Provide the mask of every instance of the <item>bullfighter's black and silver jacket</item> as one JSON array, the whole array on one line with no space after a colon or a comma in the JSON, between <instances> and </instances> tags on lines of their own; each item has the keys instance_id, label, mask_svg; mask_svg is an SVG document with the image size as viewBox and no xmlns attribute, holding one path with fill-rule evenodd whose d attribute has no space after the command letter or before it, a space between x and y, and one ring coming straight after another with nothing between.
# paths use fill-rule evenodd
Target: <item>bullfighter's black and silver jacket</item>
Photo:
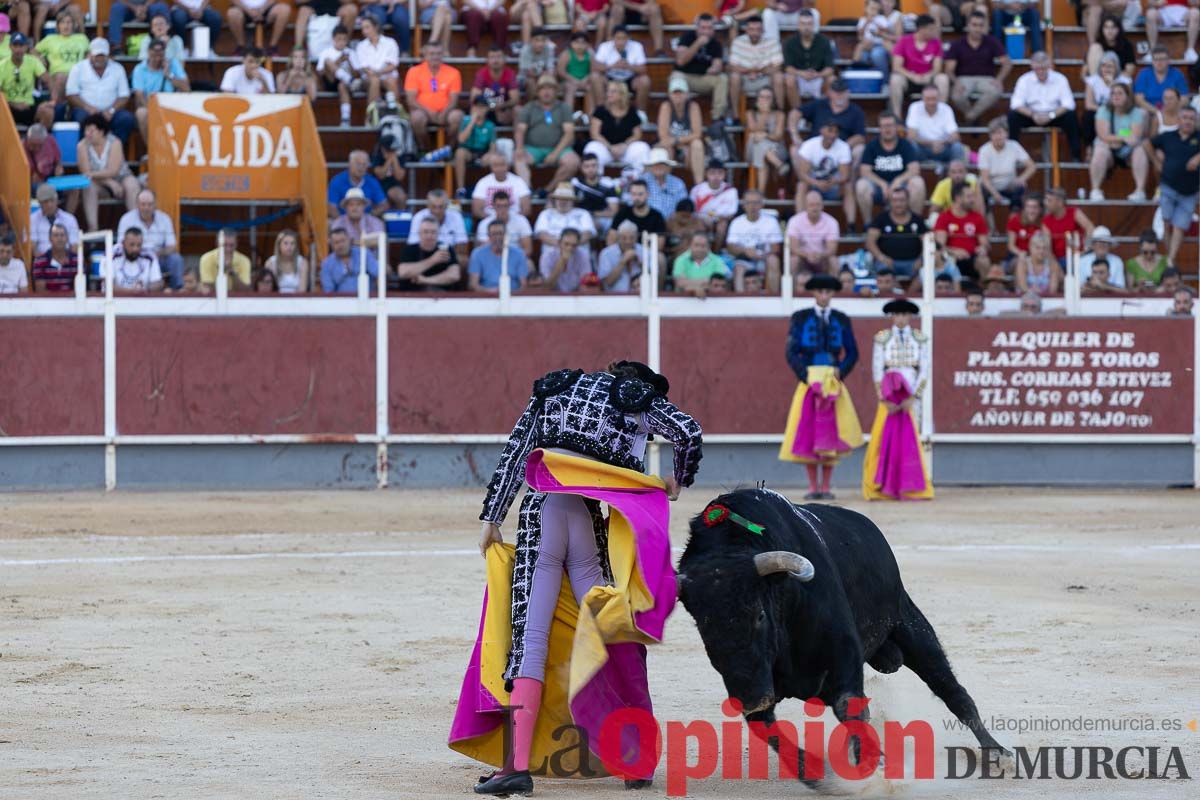
<instances>
[{"instance_id":1,"label":"bullfighter's black and silver jacket","mask_svg":"<svg viewBox=\"0 0 1200 800\"><path fill-rule=\"evenodd\" d=\"M480 520L502 523L524 479L527 456L536 448L559 448L631 470L644 471L644 449L648 436L656 435L672 443L674 451L673 475L682 487L692 485L702 454L701 429L698 423L671 403L650 384L633 377L616 377L606 372L584 373L580 370L558 370L536 381L529 403L514 428L489 484Z\"/></svg>"}]
</instances>

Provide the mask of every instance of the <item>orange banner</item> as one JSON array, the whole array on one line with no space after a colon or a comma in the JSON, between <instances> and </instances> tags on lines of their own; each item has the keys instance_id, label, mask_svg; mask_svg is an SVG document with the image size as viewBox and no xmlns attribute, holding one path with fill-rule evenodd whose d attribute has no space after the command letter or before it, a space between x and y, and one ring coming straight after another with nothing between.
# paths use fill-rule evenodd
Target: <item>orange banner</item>
<instances>
[{"instance_id":1,"label":"orange banner","mask_svg":"<svg viewBox=\"0 0 1200 800\"><path fill-rule=\"evenodd\" d=\"M30 237L30 169L21 138L7 103L0 101L0 152L21 154L19 156L0 159L0 206L16 240L16 255L24 261L28 271L32 268L32 257Z\"/></svg>"},{"instance_id":2,"label":"orange banner","mask_svg":"<svg viewBox=\"0 0 1200 800\"><path fill-rule=\"evenodd\" d=\"M325 198L326 166L308 98L294 95L157 94L151 98L150 176L162 209L178 219L179 201L186 199L243 201L282 200L301 202L305 210L307 239L316 241L319 253L325 254L326 232Z\"/></svg>"}]
</instances>

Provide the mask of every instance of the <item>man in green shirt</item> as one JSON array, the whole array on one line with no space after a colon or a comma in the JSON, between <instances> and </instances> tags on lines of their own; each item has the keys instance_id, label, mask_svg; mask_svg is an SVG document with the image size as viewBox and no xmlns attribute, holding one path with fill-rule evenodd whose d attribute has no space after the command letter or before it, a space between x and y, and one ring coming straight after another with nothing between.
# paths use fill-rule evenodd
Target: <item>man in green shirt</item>
<instances>
[{"instance_id":1,"label":"man in green shirt","mask_svg":"<svg viewBox=\"0 0 1200 800\"><path fill-rule=\"evenodd\" d=\"M38 111L34 98L34 89L43 82L46 69L38 59L27 55L29 44L27 37L19 32L10 38L11 56L0 62L0 94L6 98L14 118L18 124L29 125L34 122ZM52 120L42 122L49 128L53 125Z\"/></svg>"},{"instance_id":2,"label":"man in green shirt","mask_svg":"<svg viewBox=\"0 0 1200 800\"><path fill-rule=\"evenodd\" d=\"M51 102L55 104L65 101L65 86L68 74L75 64L87 57L90 42L85 34L77 32L75 14L74 10L66 10L57 15L57 28L54 34L43 37L33 49L48 63L48 81L51 92Z\"/></svg>"},{"instance_id":3,"label":"man in green shirt","mask_svg":"<svg viewBox=\"0 0 1200 800\"><path fill-rule=\"evenodd\" d=\"M571 147L575 134L571 108L558 99L558 81L552 74L544 74L537 80L536 99L520 109L514 134L515 154L513 171L532 186L531 167L557 165L557 169L548 186L555 187L562 182L569 182L578 172L580 159ZM542 188L538 194L544 198L549 191Z\"/></svg>"},{"instance_id":4,"label":"man in green shirt","mask_svg":"<svg viewBox=\"0 0 1200 800\"><path fill-rule=\"evenodd\" d=\"M711 251L708 235L702 231L692 235L690 248L679 255L674 262L672 272L676 292L690 294L703 298L709 293L722 293L727 289L728 269L724 261Z\"/></svg>"}]
</instances>

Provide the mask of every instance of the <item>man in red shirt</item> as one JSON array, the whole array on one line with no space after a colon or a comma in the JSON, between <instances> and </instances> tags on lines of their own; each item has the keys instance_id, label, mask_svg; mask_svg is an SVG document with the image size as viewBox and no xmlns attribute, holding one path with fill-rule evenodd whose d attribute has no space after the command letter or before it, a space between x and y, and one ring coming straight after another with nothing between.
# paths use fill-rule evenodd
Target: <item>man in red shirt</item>
<instances>
[{"instance_id":1,"label":"man in red shirt","mask_svg":"<svg viewBox=\"0 0 1200 800\"><path fill-rule=\"evenodd\" d=\"M43 253L36 255L31 266L35 292L65 293L73 291L75 275L79 267L76 251L69 247L67 228L57 223L51 226L49 236L51 247Z\"/></svg>"},{"instance_id":2,"label":"man in red shirt","mask_svg":"<svg viewBox=\"0 0 1200 800\"><path fill-rule=\"evenodd\" d=\"M497 125L512 125L514 112L520 101L520 95L515 72L510 67L506 66L504 49L497 45L488 50L486 66L475 74L470 95L470 103L473 105L476 98L481 96L488 102L490 115Z\"/></svg>"},{"instance_id":3,"label":"man in red shirt","mask_svg":"<svg viewBox=\"0 0 1200 800\"><path fill-rule=\"evenodd\" d=\"M1089 238L1095 226L1080 208L1066 206L1066 190L1060 187L1055 187L1046 192L1045 205L1046 213L1042 223L1050 233L1053 253L1061 266L1065 267L1067 243L1067 236L1073 234L1078 237L1074 245L1077 249Z\"/></svg>"},{"instance_id":4,"label":"man in red shirt","mask_svg":"<svg viewBox=\"0 0 1200 800\"><path fill-rule=\"evenodd\" d=\"M1024 196L1021 214L1010 214L1006 226L1008 256L1004 265L1007 272L1011 272L1018 258L1028 252L1029 240L1035 233L1044 232L1049 236L1049 232L1043 224L1043 209L1042 196L1038 193L1032 193Z\"/></svg>"},{"instance_id":5,"label":"man in red shirt","mask_svg":"<svg viewBox=\"0 0 1200 800\"><path fill-rule=\"evenodd\" d=\"M951 191L951 206L939 214L934 229L941 261L938 269L944 269L953 261L957 266L962 278L978 281L981 275L986 273L990 265L988 250L988 227L986 219L970 206L972 194L966 182L953 184Z\"/></svg>"}]
</instances>

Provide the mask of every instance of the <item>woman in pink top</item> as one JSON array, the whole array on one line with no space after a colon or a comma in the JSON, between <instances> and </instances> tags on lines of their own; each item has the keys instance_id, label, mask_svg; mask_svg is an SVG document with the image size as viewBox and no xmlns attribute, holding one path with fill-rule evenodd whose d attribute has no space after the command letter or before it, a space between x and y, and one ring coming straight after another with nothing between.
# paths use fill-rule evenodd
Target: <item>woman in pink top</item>
<instances>
[{"instance_id":1,"label":"woman in pink top","mask_svg":"<svg viewBox=\"0 0 1200 800\"><path fill-rule=\"evenodd\" d=\"M899 39L892 52L892 74L890 78L890 92L893 111L900 119L904 119L904 95L920 92L923 87L932 83L939 90L939 101L946 102L949 92L949 81L943 70L943 51L937 23L929 15L922 15L917 18L915 33L903 36Z\"/></svg>"}]
</instances>

